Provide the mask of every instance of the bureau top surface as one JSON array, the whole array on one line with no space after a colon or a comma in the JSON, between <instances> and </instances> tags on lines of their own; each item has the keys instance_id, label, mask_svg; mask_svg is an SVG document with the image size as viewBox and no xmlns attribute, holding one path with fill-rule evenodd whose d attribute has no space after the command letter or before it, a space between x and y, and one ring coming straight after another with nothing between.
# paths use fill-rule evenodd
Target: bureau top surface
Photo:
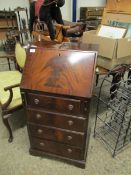
<instances>
[{"instance_id":1,"label":"bureau top surface","mask_svg":"<svg viewBox=\"0 0 131 175\"><path fill-rule=\"evenodd\" d=\"M29 90L33 90L48 93L52 93L57 94L74 96L83 97L91 97L92 94L93 80L95 70L96 56L96 52L94 51L69 50L67 49L59 49L38 47L33 50L33 53L31 49L30 48L27 57L27 58L25 66L23 73L21 84L21 89Z\"/></svg>"}]
</instances>

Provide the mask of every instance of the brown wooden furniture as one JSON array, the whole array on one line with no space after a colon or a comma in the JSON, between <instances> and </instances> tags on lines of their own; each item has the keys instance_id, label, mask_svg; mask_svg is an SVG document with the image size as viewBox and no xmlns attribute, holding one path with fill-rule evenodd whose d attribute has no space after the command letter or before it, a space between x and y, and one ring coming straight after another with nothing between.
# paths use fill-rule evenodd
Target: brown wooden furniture
<instances>
[{"instance_id":1,"label":"brown wooden furniture","mask_svg":"<svg viewBox=\"0 0 131 175\"><path fill-rule=\"evenodd\" d=\"M102 75L106 75L109 71L109 70L97 65L96 70L96 87L98 85L99 77Z\"/></svg>"},{"instance_id":2,"label":"brown wooden furniture","mask_svg":"<svg viewBox=\"0 0 131 175\"><path fill-rule=\"evenodd\" d=\"M48 44L43 47L42 48L40 44L37 48L30 49L28 54L27 59L23 73L21 84L21 92L23 100L27 115L27 123L28 131L30 142L30 153L33 155L37 155L41 156L45 155L61 159L74 164L81 167L85 167L90 131L89 120L90 102L92 95L93 79L95 70L96 56L96 50L97 48L92 45L85 45L88 47L84 47L84 44L76 43L68 43L62 45L58 48L53 48L53 43L50 49ZM82 51L82 47L86 51Z\"/></svg>"},{"instance_id":3,"label":"brown wooden furniture","mask_svg":"<svg viewBox=\"0 0 131 175\"><path fill-rule=\"evenodd\" d=\"M17 30L18 28L17 22L17 18L15 13L14 11L10 11L2 10L4 11L0 11L0 39L6 39L6 33L11 30L13 29L14 31L14 29Z\"/></svg>"},{"instance_id":4,"label":"brown wooden furniture","mask_svg":"<svg viewBox=\"0 0 131 175\"><path fill-rule=\"evenodd\" d=\"M21 80L22 75L20 71L23 69L25 60L26 58L26 53L24 47L23 49L19 43L16 43L15 54L15 58L14 60L17 70L4 71L0 71L0 104L1 114L3 122L9 133L9 137L8 141L11 142L13 141L13 137L12 130L10 126L9 119L12 115L11 114L16 111L22 108L22 103L20 91L19 87ZM14 58L13 54L12 56L8 56L5 58L9 59L13 59ZM9 69L11 69L10 67L9 65ZM10 65L9 61L8 64Z\"/></svg>"},{"instance_id":5,"label":"brown wooden furniture","mask_svg":"<svg viewBox=\"0 0 131 175\"><path fill-rule=\"evenodd\" d=\"M83 21L84 23L84 20L87 25L87 30L93 30L97 29L98 26L101 22L104 9L104 7L80 7L80 21Z\"/></svg>"},{"instance_id":6,"label":"brown wooden furniture","mask_svg":"<svg viewBox=\"0 0 131 175\"><path fill-rule=\"evenodd\" d=\"M6 58L7 59L7 63L8 63L9 70L11 70L10 60L13 60L11 61L15 62L15 54L7 54L3 51L0 51L0 59L3 58L1 59ZM4 63L0 63L0 65L2 64L6 64Z\"/></svg>"},{"instance_id":7,"label":"brown wooden furniture","mask_svg":"<svg viewBox=\"0 0 131 175\"><path fill-rule=\"evenodd\" d=\"M104 7L80 7L80 19L88 19L89 17L93 17L97 19L102 19L102 18Z\"/></svg>"}]
</instances>

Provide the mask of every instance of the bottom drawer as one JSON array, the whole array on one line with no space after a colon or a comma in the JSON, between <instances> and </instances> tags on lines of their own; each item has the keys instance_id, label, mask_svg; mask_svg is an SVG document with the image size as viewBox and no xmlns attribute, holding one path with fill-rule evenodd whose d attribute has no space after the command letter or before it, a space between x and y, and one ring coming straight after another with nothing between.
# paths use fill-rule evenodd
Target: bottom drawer
<instances>
[{"instance_id":1,"label":"bottom drawer","mask_svg":"<svg viewBox=\"0 0 131 175\"><path fill-rule=\"evenodd\" d=\"M30 140L31 144L31 148L33 149L37 149L45 152L50 153L57 155L64 156L62 157L67 157L71 159L83 160L84 159L83 152L82 150L74 147L58 143L50 141L40 139L33 137L31 137Z\"/></svg>"}]
</instances>

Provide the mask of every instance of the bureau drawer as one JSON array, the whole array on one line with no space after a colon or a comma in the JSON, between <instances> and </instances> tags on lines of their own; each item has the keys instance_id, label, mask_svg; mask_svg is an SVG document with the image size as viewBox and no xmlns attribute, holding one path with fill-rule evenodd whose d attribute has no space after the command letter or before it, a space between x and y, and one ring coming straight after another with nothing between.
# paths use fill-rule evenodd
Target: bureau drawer
<instances>
[{"instance_id":1,"label":"bureau drawer","mask_svg":"<svg viewBox=\"0 0 131 175\"><path fill-rule=\"evenodd\" d=\"M83 151L81 149L70 146L67 145L54 142L41 139L35 138L36 137L31 137L30 139L31 147L32 149L36 149L50 153L57 155L58 155L66 157L73 159L82 160L84 156L83 155Z\"/></svg>"},{"instance_id":2,"label":"bureau drawer","mask_svg":"<svg viewBox=\"0 0 131 175\"><path fill-rule=\"evenodd\" d=\"M68 99L64 98L52 97L53 96L40 95L29 93L28 96L28 104L36 107L44 107L44 109L52 111L65 113L70 114L77 114L77 115L81 113L80 102L80 100Z\"/></svg>"},{"instance_id":3,"label":"bureau drawer","mask_svg":"<svg viewBox=\"0 0 131 175\"><path fill-rule=\"evenodd\" d=\"M27 109L27 121L32 123L36 123L42 125L50 126L58 128L61 128L74 131L83 132L84 132L87 124L85 123L87 123L87 119L80 117L73 117L68 115L64 115L57 113L53 113L45 111L33 109Z\"/></svg>"},{"instance_id":4,"label":"bureau drawer","mask_svg":"<svg viewBox=\"0 0 131 175\"><path fill-rule=\"evenodd\" d=\"M65 131L58 129L54 128L44 127L40 125L36 125L28 124L28 130L31 135L34 136L41 138L43 138L49 140L55 141L68 144L71 145L73 145L79 147L83 147L84 141L84 133L76 133Z\"/></svg>"}]
</instances>

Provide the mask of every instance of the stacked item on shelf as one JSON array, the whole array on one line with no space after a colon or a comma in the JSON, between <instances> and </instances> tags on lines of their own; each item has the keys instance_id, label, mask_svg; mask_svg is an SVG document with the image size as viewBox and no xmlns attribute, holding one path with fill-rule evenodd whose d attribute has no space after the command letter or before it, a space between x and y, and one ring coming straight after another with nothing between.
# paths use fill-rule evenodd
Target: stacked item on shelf
<instances>
[{"instance_id":1,"label":"stacked item on shelf","mask_svg":"<svg viewBox=\"0 0 131 175\"><path fill-rule=\"evenodd\" d=\"M85 22L87 25L87 30L89 30L92 26L92 29L96 29L101 22L103 13L104 7L80 7L80 21L85 21Z\"/></svg>"},{"instance_id":2,"label":"stacked item on shelf","mask_svg":"<svg viewBox=\"0 0 131 175\"><path fill-rule=\"evenodd\" d=\"M9 10L5 10L0 11L0 34L1 44L3 44L3 46L6 52L10 53L14 52L15 43L15 39L19 40L23 45L25 42L29 42L30 36L29 29L29 24L28 13L27 8L23 8L19 7L13 10L12 11L9 7Z\"/></svg>"},{"instance_id":3,"label":"stacked item on shelf","mask_svg":"<svg viewBox=\"0 0 131 175\"><path fill-rule=\"evenodd\" d=\"M6 39L6 33L11 30L18 30L17 17L14 11L12 11L9 7L9 10L5 10L5 9L0 11L0 39L2 40Z\"/></svg>"}]
</instances>

